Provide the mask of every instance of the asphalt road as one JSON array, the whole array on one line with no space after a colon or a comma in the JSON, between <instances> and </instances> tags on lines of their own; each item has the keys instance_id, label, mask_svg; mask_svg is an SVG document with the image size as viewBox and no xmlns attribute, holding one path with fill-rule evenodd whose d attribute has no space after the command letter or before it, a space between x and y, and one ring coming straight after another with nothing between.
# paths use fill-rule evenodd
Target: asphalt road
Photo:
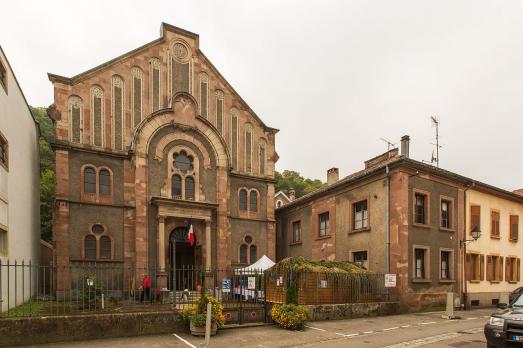
<instances>
[{"instance_id":1,"label":"asphalt road","mask_svg":"<svg viewBox=\"0 0 523 348\"><path fill-rule=\"evenodd\" d=\"M456 313L463 318L456 320L441 319L441 313L424 313L334 321L312 322L308 324L304 331L294 332L283 330L273 326L264 326L247 328L220 330L217 336L211 338L211 347L220 348L247 347L265 348L282 347L320 347L324 348L345 347L358 347L371 348L375 347L398 348L423 347L432 348L446 347L465 348L486 347L483 331L483 327L489 316L496 309L482 309L472 311ZM203 339L193 337L186 333L173 334L167 335L147 336L128 338L76 342L60 344L44 345L37 347L124 347L128 348L141 347L167 347L186 348L203 347Z\"/></svg>"}]
</instances>

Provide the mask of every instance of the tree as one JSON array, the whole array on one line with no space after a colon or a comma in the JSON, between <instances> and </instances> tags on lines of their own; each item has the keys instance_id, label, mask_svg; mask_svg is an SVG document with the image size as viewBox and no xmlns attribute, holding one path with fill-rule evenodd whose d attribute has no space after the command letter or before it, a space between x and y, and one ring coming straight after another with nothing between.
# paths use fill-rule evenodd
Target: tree
<instances>
[{"instance_id":1,"label":"tree","mask_svg":"<svg viewBox=\"0 0 523 348\"><path fill-rule=\"evenodd\" d=\"M48 116L45 108L37 107L30 107L31 111L36 120L39 122L40 130L39 148L40 152L40 214L41 238L47 241L52 241L52 209L54 200L55 184L55 172L54 155L52 150L50 144L54 139L54 133L52 121Z\"/></svg>"},{"instance_id":2,"label":"tree","mask_svg":"<svg viewBox=\"0 0 523 348\"><path fill-rule=\"evenodd\" d=\"M296 194L296 199L300 197L316 190L320 188L324 185L320 180L316 179L306 179L301 176L299 172L290 170L284 170L282 173L276 172L275 177L276 182L275 187L276 192L281 191L285 192L288 196L291 190L295 190Z\"/></svg>"}]
</instances>

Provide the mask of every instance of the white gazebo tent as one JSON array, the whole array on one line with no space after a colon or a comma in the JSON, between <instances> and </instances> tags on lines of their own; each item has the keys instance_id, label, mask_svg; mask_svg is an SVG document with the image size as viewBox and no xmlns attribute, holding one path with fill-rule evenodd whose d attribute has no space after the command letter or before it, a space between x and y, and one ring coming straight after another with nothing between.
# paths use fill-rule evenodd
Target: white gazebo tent
<instances>
[{"instance_id":1,"label":"white gazebo tent","mask_svg":"<svg viewBox=\"0 0 523 348\"><path fill-rule=\"evenodd\" d=\"M275 265L275 262L274 262L269 258L265 255L264 255L254 263L244 268L237 269L236 268L235 273L239 275L244 275L255 274L260 273L270 268Z\"/></svg>"}]
</instances>

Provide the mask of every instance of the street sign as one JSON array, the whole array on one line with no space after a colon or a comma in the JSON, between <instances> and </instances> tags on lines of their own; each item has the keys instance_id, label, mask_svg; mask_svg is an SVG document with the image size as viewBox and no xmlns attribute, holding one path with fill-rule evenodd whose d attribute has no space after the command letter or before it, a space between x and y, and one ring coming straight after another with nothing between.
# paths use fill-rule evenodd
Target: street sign
<instances>
[{"instance_id":1,"label":"street sign","mask_svg":"<svg viewBox=\"0 0 523 348\"><path fill-rule=\"evenodd\" d=\"M248 277L248 290L255 290L256 288L256 277Z\"/></svg>"},{"instance_id":2,"label":"street sign","mask_svg":"<svg viewBox=\"0 0 523 348\"><path fill-rule=\"evenodd\" d=\"M223 279L222 282L222 292L227 293L231 291L231 280L229 279Z\"/></svg>"},{"instance_id":3,"label":"street sign","mask_svg":"<svg viewBox=\"0 0 523 348\"><path fill-rule=\"evenodd\" d=\"M392 287L396 287L396 274L385 274L385 287L389 288Z\"/></svg>"}]
</instances>

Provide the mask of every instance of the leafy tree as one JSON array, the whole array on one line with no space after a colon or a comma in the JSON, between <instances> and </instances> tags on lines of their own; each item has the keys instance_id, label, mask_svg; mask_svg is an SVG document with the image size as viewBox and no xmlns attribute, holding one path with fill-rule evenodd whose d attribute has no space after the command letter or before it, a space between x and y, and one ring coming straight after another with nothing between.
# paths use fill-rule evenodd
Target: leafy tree
<instances>
[{"instance_id":1,"label":"leafy tree","mask_svg":"<svg viewBox=\"0 0 523 348\"><path fill-rule=\"evenodd\" d=\"M282 173L276 172L275 177L276 182L275 187L276 192L281 191L285 192L288 196L291 190L295 190L296 194L296 199L300 197L316 190L320 188L324 185L319 179L306 179L301 176L299 172L290 170L284 170Z\"/></svg>"},{"instance_id":2,"label":"leafy tree","mask_svg":"<svg viewBox=\"0 0 523 348\"><path fill-rule=\"evenodd\" d=\"M55 172L54 155L52 150L50 144L54 139L54 133L52 121L48 116L45 108L39 107L31 107L31 111L36 120L39 122L40 130L39 149L40 147L40 200L41 238L47 241L52 241L52 210L54 198L55 182Z\"/></svg>"}]
</instances>

